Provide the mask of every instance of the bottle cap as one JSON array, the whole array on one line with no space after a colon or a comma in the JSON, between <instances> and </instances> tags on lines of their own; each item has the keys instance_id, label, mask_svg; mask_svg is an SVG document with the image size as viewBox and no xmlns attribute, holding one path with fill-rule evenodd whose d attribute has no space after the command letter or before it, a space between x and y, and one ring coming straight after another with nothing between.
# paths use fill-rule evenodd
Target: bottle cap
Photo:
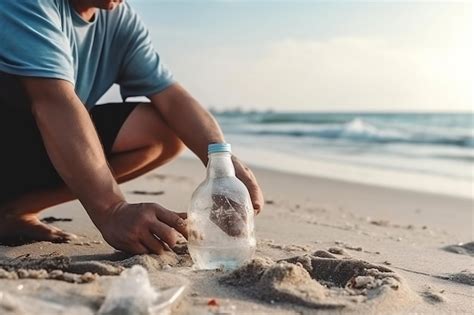
<instances>
[{"instance_id":1,"label":"bottle cap","mask_svg":"<svg viewBox=\"0 0 474 315\"><path fill-rule=\"evenodd\" d=\"M208 145L208 152L209 154L213 153L224 152L231 152L231 145L228 143L214 143Z\"/></svg>"}]
</instances>

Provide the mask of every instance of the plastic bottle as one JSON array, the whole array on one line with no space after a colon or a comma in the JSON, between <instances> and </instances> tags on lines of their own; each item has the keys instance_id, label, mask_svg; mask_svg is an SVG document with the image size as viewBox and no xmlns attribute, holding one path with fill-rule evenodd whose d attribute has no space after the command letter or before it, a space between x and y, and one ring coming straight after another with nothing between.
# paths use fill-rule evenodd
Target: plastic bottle
<instances>
[{"instance_id":1,"label":"plastic bottle","mask_svg":"<svg viewBox=\"0 0 474 315\"><path fill-rule=\"evenodd\" d=\"M193 194L188 212L188 249L197 269L213 269L222 268L227 270L236 268L252 257L255 251L256 242L254 232L254 213L248 190L245 186L235 175L235 170L231 158L231 145L226 143L210 144L208 148L209 160L207 167L207 176L204 182L200 184Z\"/></svg>"}]
</instances>

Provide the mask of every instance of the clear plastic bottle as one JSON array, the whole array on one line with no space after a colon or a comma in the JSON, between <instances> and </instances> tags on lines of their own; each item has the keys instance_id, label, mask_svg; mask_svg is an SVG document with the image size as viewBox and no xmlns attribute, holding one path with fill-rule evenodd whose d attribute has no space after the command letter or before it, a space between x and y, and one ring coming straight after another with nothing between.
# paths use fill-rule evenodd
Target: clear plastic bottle
<instances>
[{"instance_id":1,"label":"clear plastic bottle","mask_svg":"<svg viewBox=\"0 0 474 315\"><path fill-rule=\"evenodd\" d=\"M207 176L204 182L200 184L193 194L188 212L188 246L190 254L197 268L202 269L214 269L218 268L231 269L237 268L254 255L256 243L254 232L254 213L248 190L244 184L235 176L235 170L231 158L231 145L226 143L210 144L208 148L209 160L207 167Z\"/></svg>"}]
</instances>

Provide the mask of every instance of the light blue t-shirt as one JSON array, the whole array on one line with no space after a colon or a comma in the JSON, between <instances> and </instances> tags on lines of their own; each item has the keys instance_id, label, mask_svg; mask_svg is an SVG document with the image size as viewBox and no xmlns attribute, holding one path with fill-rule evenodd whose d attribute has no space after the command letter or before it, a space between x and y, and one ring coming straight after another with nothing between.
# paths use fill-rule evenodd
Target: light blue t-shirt
<instances>
[{"instance_id":1,"label":"light blue t-shirt","mask_svg":"<svg viewBox=\"0 0 474 315\"><path fill-rule=\"evenodd\" d=\"M151 42L149 33L134 10L125 2L110 11L98 9L93 21L89 22L82 19L67 0L0 0L0 83L3 85L0 92L11 91L8 87L9 80L13 80L13 75L63 79L73 83L77 94L88 109L92 108L103 94L115 83L119 84L123 100L131 96L149 96L161 91L173 83L172 75L162 63Z\"/></svg>"}]
</instances>

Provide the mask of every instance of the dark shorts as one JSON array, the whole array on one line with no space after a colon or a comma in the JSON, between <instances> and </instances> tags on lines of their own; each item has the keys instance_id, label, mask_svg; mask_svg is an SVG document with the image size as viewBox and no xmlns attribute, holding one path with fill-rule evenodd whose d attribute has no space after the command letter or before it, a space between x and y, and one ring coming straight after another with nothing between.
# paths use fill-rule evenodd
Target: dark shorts
<instances>
[{"instance_id":1,"label":"dark shorts","mask_svg":"<svg viewBox=\"0 0 474 315\"><path fill-rule=\"evenodd\" d=\"M45 149L41 136L34 119L29 111L21 110L15 110L0 107L0 141L1 145L0 158L0 165L1 169L0 176L0 204L20 196L25 193L58 187L65 184L62 180L51 163ZM110 103L96 106L89 112L103 146L106 157L111 157L112 147L119 131L129 115L139 103L127 102L129 103Z\"/></svg>"}]
</instances>

